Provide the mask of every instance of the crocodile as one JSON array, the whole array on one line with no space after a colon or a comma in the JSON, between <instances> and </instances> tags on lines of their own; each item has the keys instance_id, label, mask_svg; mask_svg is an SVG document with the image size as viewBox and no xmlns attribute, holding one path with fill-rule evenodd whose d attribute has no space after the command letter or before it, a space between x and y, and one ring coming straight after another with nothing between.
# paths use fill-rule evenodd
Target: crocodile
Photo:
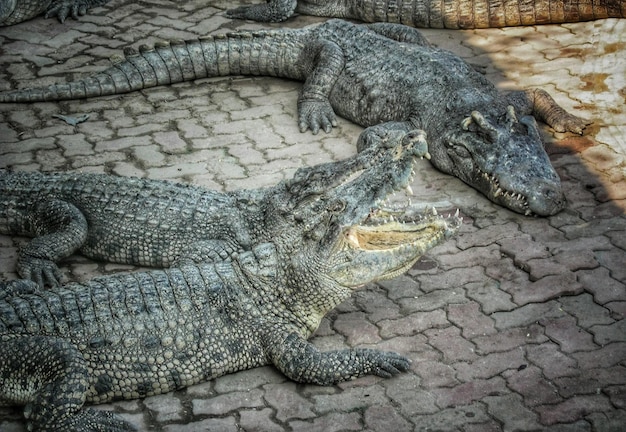
<instances>
[{"instance_id":1,"label":"crocodile","mask_svg":"<svg viewBox=\"0 0 626 432\"><path fill-rule=\"evenodd\" d=\"M80 15L85 15L88 9L105 4L111 0L0 0L0 26L7 26L19 23L28 20L45 13L45 17L57 16L58 19L62 24L69 15L76 20Z\"/></svg>"},{"instance_id":2,"label":"crocodile","mask_svg":"<svg viewBox=\"0 0 626 432\"><path fill-rule=\"evenodd\" d=\"M232 33L185 41L176 41L125 49L125 59L120 56L108 70L75 81L37 88L26 88L0 93L0 102L53 101L119 94L160 85L209 77L235 75L260 75L284 77L304 81L298 100L298 120L301 131L309 129L315 134L321 129L328 133L337 122L336 113L364 127L383 124L390 130L424 130L428 136L432 164L438 169L459 178L494 202L524 215L550 216L562 210L566 203L559 179L547 156L535 117L545 122L557 131L582 134L588 122L566 112L542 89L531 89L502 94L479 72L453 53L431 46L418 30L400 24L382 23L359 25L340 20L330 20L320 25L305 28Z\"/></svg>"},{"instance_id":3,"label":"crocodile","mask_svg":"<svg viewBox=\"0 0 626 432\"><path fill-rule=\"evenodd\" d=\"M615 17L620 18L626 17L626 2L621 0L422 0L390 1L386 0L270 0L264 4L243 6L226 11L228 17L267 22L282 22L297 13L318 16L356 19L367 22L396 22L417 27L462 29L499 27L576 22ZM89 8L107 3L110 0L0 0L0 26L12 25L38 16L45 12L45 18L56 15L61 23L70 15L75 19L84 14Z\"/></svg>"},{"instance_id":4,"label":"crocodile","mask_svg":"<svg viewBox=\"0 0 626 432\"><path fill-rule=\"evenodd\" d=\"M291 209L276 224L282 227L270 241L258 244L226 261L184 264L179 267L109 275L45 290L30 280L4 282L0 291L0 405L23 405L29 429L43 431L128 430L131 426L115 416L82 405L138 398L172 391L230 373L271 363L293 381L329 385L371 374L388 378L409 368L409 359L397 353L360 348L321 352L307 340L325 315L357 289L371 282L394 277L408 270L422 254L455 233L463 221L456 214L443 217L432 211L421 212L414 204L387 206L380 204L388 195L407 185L424 136L417 132L401 136L391 137L390 146L370 152L375 161L342 182L336 189L310 195L311 208Z\"/></svg>"},{"instance_id":5,"label":"crocodile","mask_svg":"<svg viewBox=\"0 0 626 432\"><path fill-rule=\"evenodd\" d=\"M56 263L76 252L97 260L151 267L164 268L192 262L213 262L226 260L258 243L267 242L295 223L289 215L310 213L316 205L312 197L330 194L347 179L374 163L376 159L370 153L336 162L299 168L292 178L268 188L238 190L222 193L198 186L168 181L90 173L56 172L49 173L0 170L0 234L34 237L18 252L17 271L22 278L34 280L41 286L56 286L61 278L61 273ZM395 134L373 127L364 130L358 138L384 148L395 145L404 134ZM429 157L426 141L420 132L416 155Z\"/></svg>"},{"instance_id":6,"label":"crocodile","mask_svg":"<svg viewBox=\"0 0 626 432\"><path fill-rule=\"evenodd\" d=\"M307 15L352 19L368 22L389 22L425 28L469 29L480 28L491 28L580 22L606 18L626 18L626 0L620 0L383 0L268 0L266 3L242 6L227 11L226 15L230 18L246 19L264 22L278 22L285 21L296 13Z\"/></svg>"}]
</instances>

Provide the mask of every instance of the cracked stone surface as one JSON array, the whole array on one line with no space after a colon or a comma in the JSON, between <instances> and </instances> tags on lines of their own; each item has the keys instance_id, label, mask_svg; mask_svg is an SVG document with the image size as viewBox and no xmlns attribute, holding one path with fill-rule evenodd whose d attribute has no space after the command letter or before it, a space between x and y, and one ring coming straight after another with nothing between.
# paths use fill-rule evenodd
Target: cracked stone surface
<instances>
[{"instance_id":1,"label":"cracked stone surface","mask_svg":"<svg viewBox=\"0 0 626 432\"><path fill-rule=\"evenodd\" d=\"M544 126L548 152L562 179L569 206L560 214L547 218L527 218L496 206L460 182L424 164L412 187L417 200L444 207L459 207L466 220L458 237L433 250L402 277L365 288L326 317L312 341L322 349L358 346L397 350L412 359L411 371L389 380L367 377L332 387L294 384L270 366L233 374L169 394L139 400L115 402L99 408L116 411L140 430L164 431L464 431L621 431L626 423L626 109L626 20L604 20L587 23L470 31L425 30L432 42L486 68L487 76L504 90L538 86L548 91L569 111L595 121L584 136L556 134ZM267 78L232 77L201 80L119 96L64 102L0 106L0 166L21 170L101 172L189 182L223 191L269 185L292 175L296 168L351 156L361 128L342 119L330 134L299 133L296 120L297 82ZM0 30L0 89L11 89L32 83L46 84L105 68L111 55L121 53L122 47L175 38L188 38L240 29L259 29L267 25L225 19L222 10L239 4L234 0L170 2L114 0L77 20L68 19L65 24L41 18ZM125 265L97 263L75 255L61 265L67 280L83 280L98 274L134 270ZM0 274L5 279L14 278L15 252L27 239L0 236ZM25 431L19 409L0 408L0 431ZM72 127L52 115L90 115L89 120ZM299 16L283 25L297 28L323 19Z\"/></svg>"}]
</instances>

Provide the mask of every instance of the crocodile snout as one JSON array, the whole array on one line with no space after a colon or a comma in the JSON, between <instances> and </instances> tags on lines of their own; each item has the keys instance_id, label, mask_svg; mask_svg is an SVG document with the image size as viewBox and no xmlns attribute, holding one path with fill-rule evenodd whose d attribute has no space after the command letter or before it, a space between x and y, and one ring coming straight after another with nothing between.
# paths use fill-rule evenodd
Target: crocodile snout
<instances>
[{"instance_id":1,"label":"crocodile snout","mask_svg":"<svg viewBox=\"0 0 626 432\"><path fill-rule=\"evenodd\" d=\"M550 216L555 214L562 210L566 204L566 199L561 187L560 182L553 182L539 181L539 180L530 185L529 189L528 204L530 210L535 214L541 216Z\"/></svg>"}]
</instances>

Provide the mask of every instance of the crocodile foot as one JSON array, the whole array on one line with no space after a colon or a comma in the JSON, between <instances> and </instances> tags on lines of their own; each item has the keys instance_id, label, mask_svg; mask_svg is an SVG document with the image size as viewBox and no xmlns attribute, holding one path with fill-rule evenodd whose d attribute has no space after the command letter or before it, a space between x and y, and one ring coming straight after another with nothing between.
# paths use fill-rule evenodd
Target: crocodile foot
<instances>
[{"instance_id":1,"label":"crocodile foot","mask_svg":"<svg viewBox=\"0 0 626 432\"><path fill-rule=\"evenodd\" d=\"M49 286L54 287L59 286L62 278L61 271L55 263L49 260L30 256L22 256L18 259L17 268L17 272L22 278L31 280L41 287Z\"/></svg>"},{"instance_id":2,"label":"crocodile foot","mask_svg":"<svg viewBox=\"0 0 626 432\"><path fill-rule=\"evenodd\" d=\"M305 132L309 128L313 134L317 134L321 128L327 133L331 131L332 127L338 126L336 116L330 102L326 100L322 101L318 100L305 99L298 102L299 127L301 132Z\"/></svg>"},{"instance_id":3,"label":"crocodile foot","mask_svg":"<svg viewBox=\"0 0 626 432\"><path fill-rule=\"evenodd\" d=\"M359 359L364 368L364 374L371 374L386 378L389 378L400 373L408 370L410 366L410 360L400 354L393 352L387 352L368 349L355 349L353 354L360 358Z\"/></svg>"},{"instance_id":4,"label":"crocodile foot","mask_svg":"<svg viewBox=\"0 0 626 432\"><path fill-rule=\"evenodd\" d=\"M90 5L86 1L80 0L58 0L52 2L45 13L45 18L56 16L62 24L68 16L70 16L75 19L86 14Z\"/></svg>"},{"instance_id":5,"label":"crocodile foot","mask_svg":"<svg viewBox=\"0 0 626 432\"><path fill-rule=\"evenodd\" d=\"M271 0L266 3L257 4L246 6L242 6L227 10L225 14L229 19L243 19L264 22L282 22L293 16L297 4L296 0L289 0L273 1Z\"/></svg>"},{"instance_id":6,"label":"crocodile foot","mask_svg":"<svg viewBox=\"0 0 626 432\"><path fill-rule=\"evenodd\" d=\"M585 127L592 123L592 122L568 113L563 111L557 118L553 119L551 126L556 132L568 132L575 133L582 136Z\"/></svg>"}]
</instances>

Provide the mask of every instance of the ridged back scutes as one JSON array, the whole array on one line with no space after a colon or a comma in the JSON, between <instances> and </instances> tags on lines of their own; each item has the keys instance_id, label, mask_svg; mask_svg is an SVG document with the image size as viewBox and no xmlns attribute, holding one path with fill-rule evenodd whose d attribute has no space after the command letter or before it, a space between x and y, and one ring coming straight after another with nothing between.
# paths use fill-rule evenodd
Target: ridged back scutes
<instances>
[{"instance_id":1,"label":"ridged back scutes","mask_svg":"<svg viewBox=\"0 0 626 432\"><path fill-rule=\"evenodd\" d=\"M150 64L143 55L142 55L135 49L131 47L124 48L124 53L125 57L128 61L137 71L141 77L142 81L144 87L149 87L156 86L158 83L157 77L154 70Z\"/></svg>"},{"instance_id":2,"label":"ridged back scutes","mask_svg":"<svg viewBox=\"0 0 626 432\"><path fill-rule=\"evenodd\" d=\"M125 57L118 56L112 57L112 66L103 71L76 81L37 88L30 88L0 93L0 102L30 102L64 100L119 94L152 87L211 77L234 75L265 75L299 79L303 79L297 60L304 46L307 30L278 30L271 31L235 32L187 41L179 40L155 43L153 48L143 45L137 50L133 48L125 48Z\"/></svg>"},{"instance_id":3,"label":"ridged back scutes","mask_svg":"<svg viewBox=\"0 0 626 432\"><path fill-rule=\"evenodd\" d=\"M154 46L142 45L138 48L142 58L143 58L154 74L156 79L156 86L169 84L171 82L169 70Z\"/></svg>"},{"instance_id":4,"label":"ridged back scutes","mask_svg":"<svg viewBox=\"0 0 626 432\"><path fill-rule=\"evenodd\" d=\"M349 0L347 17L359 19L368 22L383 22L398 23L421 28L448 28L452 29L495 28L511 26L522 26L586 21L613 17L618 18L626 18L626 1L620 0L449 0Z\"/></svg>"},{"instance_id":5,"label":"ridged back scutes","mask_svg":"<svg viewBox=\"0 0 626 432\"><path fill-rule=\"evenodd\" d=\"M110 335L112 327L136 326L161 328L169 324L167 320L182 316L191 317L205 309L209 303L215 304L211 296L221 297L222 282L210 264L201 267L189 266L178 268L104 276L98 277L82 284L74 283L52 290L39 291L13 295L0 301L0 333L22 333L56 335L67 337L91 337ZM216 301L221 304L226 302Z\"/></svg>"},{"instance_id":6,"label":"ridged back scutes","mask_svg":"<svg viewBox=\"0 0 626 432\"><path fill-rule=\"evenodd\" d=\"M178 83L183 81L183 71L181 66L169 42L160 42L155 44L155 50L158 55L162 61L165 68L169 75L169 83Z\"/></svg>"}]
</instances>

